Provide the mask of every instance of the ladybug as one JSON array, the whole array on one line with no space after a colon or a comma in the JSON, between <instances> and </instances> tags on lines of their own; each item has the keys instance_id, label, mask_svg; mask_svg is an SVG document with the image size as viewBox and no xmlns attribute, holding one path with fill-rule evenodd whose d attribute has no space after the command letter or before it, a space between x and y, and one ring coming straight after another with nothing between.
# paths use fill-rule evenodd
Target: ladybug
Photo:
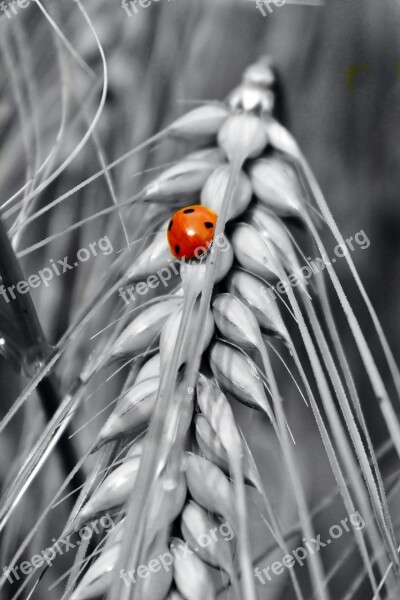
<instances>
[{"instance_id":1,"label":"ladybug","mask_svg":"<svg viewBox=\"0 0 400 600\"><path fill-rule=\"evenodd\" d=\"M167 235L171 253L177 258L185 258L190 259L195 257L198 258L207 251L213 239L217 216L215 212L203 205L192 205L179 210L173 215L169 223Z\"/></svg>"}]
</instances>

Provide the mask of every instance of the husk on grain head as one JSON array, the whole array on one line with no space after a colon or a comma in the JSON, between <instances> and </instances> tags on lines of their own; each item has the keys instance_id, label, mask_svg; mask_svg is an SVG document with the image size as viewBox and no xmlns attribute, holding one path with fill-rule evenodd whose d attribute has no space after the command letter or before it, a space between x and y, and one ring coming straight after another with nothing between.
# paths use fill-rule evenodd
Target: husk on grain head
<instances>
[{"instance_id":1,"label":"husk on grain head","mask_svg":"<svg viewBox=\"0 0 400 600\"><path fill-rule=\"evenodd\" d=\"M289 349L304 377L286 322L299 326L322 397L329 393L305 323L297 317L303 316L295 292L291 290L286 303L269 292L269 287L299 267L299 250L283 218L296 217L312 240L314 233L309 211L308 187L293 162L305 166L299 147L284 127L273 116L275 76L268 61L261 61L246 70L242 83L223 104L209 104L191 111L167 128L167 135L207 146L188 155L147 184L135 200L154 202L159 209L157 223L148 233L152 240L124 275L125 282L140 281L173 263L179 273L174 285L161 293L170 295L135 314L113 343L110 358L131 358L139 369L132 388L124 394L99 434L97 448L107 443L128 444L144 431L143 457L125 458L123 464L110 473L80 511L78 523L117 505L127 519L121 541L126 556L106 548L81 579L74 598L84 600L97 583L103 592L108 590L110 600L127 600L133 591L135 600L213 600L215 591L207 564L227 572L241 600L256 600L244 485L251 484L261 496L271 516L271 528L282 547L284 543L249 448L244 441L234 416L235 400L265 413L273 426L267 428L268 435L278 436L292 484L294 480L291 442L283 432L286 422L264 336ZM203 259L179 263L171 259L165 234L172 205L205 204L220 214L216 231L223 235L223 251L215 242ZM136 566L148 558L151 544L161 540L160 549L185 544L173 535L179 531L193 549L197 538L223 519L228 520L235 533L239 568L232 560L229 543L221 541L175 562L172 571L161 579L123 585L114 572L133 561ZM314 554L307 563L314 590L322 600L328 599L320 555ZM311 403L333 468L341 483L341 493L348 501L352 492L343 488L342 468L332 451L328 432L322 426L316 402ZM308 508L300 492L293 491L293 501L297 505L303 533L313 534ZM295 575L291 575L297 599L303 598ZM148 359L140 354L150 348L158 353ZM333 382L336 375L328 364L327 371ZM157 522L156 518L164 507L165 517ZM104 575L96 582L101 565ZM211 297L210 307L203 299ZM196 444L189 433L195 432Z\"/></svg>"}]
</instances>

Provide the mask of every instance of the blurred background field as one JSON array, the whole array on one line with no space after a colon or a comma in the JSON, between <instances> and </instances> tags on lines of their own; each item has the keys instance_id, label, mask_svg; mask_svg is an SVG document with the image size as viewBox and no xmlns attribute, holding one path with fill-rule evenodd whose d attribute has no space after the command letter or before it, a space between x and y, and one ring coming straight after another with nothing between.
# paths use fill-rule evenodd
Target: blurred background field
<instances>
[{"instance_id":1,"label":"blurred background field","mask_svg":"<svg viewBox=\"0 0 400 600\"><path fill-rule=\"evenodd\" d=\"M33 201L32 209L43 207L102 168L101 161L112 162L202 100L222 100L238 83L245 68L265 53L272 57L280 77L285 122L300 144L319 181L331 209L345 238L363 229L372 244L365 250L356 249L352 256L397 358L400 350L400 244L400 201L400 4L386 0L329 0L317 7L286 4L263 17L251 0L162 0L129 16L117 0L84 0L90 24L75 2L46 2L45 7L66 38L57 37L36 2L9 19L4 14L0 21L0 186L2 203L12 196L49 153L59 135L50 168L62 163L78 145L98 109L105 68L91 26L95 30L104 52L108 73L107 100L95 133L64 172ZM94 219L82 228L61 234L73 223L111 205L110 191L104 178L98 179L20 230L15 242L19 252L59 232L60 236L22 257L25 273L35 273L51 260L70 256L107 233L116 250L124 246L123 232L115 215ZM98 287L112 257L99 257L33 291L36 307L49 339L55 343L76 315L81 305ZM310 505L317 503L334 485L312 415L299 410L300 399L282 370L280 383L287 405ZM294 521L293 507L285 494L285 482L274 443L266 440L266 424L257 416L250 417L247 409L238 409L238 416L247 432L276 505L281 505L281 518L289 527ZM3 540L1 567L34 522L44 501L60 485L58 459L52 458L17 512ZM130 157L110 172L116 196L121 203L134 195L151 174L145 171L175 159L186 151L186 145L175 143ZM13 462L43 425L39 405L33 396L24 415L17 416L0 441L0 476L3 484L11 479L17 465ZM378 418L377 404L354 351L352 338L336 305L336 312L375 446L384 442L387 434ZM62 385L67 386L91 349L89 337L108 322L104 311L71 347L56 369ZM25 383L4 361L0 363L1 414L5 414ZM332 599L343 599L361 565L353 553L332 580ZM343 261L338 261L337 270L357 315L367 334L372 328ZM84 423L107 403L118 384L114 380L88 401L78 418ZM66 516L62 505L54 513L31 549L30 556L59 532L59 522ZM322 533L345 516L341 505L335 501L316 521L315 530ZM62 597L61 588L48 592L48 583L67 568L70 557L64 557L51 571L38 596L46 600ZM152 218L138 209L122 212L131 240L144 220ZM259 598L292 598L289 582L281 579L278 588L263 586ZM84 451L105 417L98 417L75 438ZM328 572L347 545L344 537L322 555ZM65 38L92 70L83 70L66 46ZM268 546L254 519L254 535L259 551ZM384 362L378 350L375 357L388 381ZM393 504L394 521L400 517L398 498ZM392 472L390 456L383 466L383 474ZM372 331L368 339L374 351L378 344ZM362 586L354 598L366 598ZM307 578L306 569L301 569L298 577ZM335 244L327 237L327 247Z\"/></svg>"}]
</instances>

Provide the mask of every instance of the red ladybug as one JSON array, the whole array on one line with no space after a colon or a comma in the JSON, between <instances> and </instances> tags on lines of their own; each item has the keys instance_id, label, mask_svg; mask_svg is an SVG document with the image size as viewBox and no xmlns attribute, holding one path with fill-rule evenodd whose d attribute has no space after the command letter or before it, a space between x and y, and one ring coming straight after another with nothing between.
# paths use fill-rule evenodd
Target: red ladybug
<instances>
[{"instance_id":1,"label":"red ladybug","mask_svg":"<svg viewBox=\"0 0 400 600\"><path fill-rule=\"evenodd\" d=\"M172 217L169 223L167 235L171 253L177 258L199 258L203 253L207 251L213 239L217 216L215 212L203 205L192 205L179 210Z\"/></svg>"}]
</instances>

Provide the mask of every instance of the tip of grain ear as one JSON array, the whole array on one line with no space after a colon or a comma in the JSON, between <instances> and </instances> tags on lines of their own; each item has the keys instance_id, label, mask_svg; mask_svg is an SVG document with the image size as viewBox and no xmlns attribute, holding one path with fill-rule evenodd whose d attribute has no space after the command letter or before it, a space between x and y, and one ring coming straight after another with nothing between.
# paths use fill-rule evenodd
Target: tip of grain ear
<instances>
[{"instance_id":1,"label":"tip of grain ear","mask_svg":"<svg viewBox=\"0 0 400 600\"><path fill-rule=\"evenodd\" d=\"M216 136L220 128L229 115L228 108L223 105L213 104L200 107L191 111L173 123L169 128L170 135L187 139L195 139L199 137Z\"/></svg>"},{"instance_id":2,"label":"tip of grain ear","mask_svg":"<svg viewBox=\"0 0 400 600\"><path fill-rule=\"evenodd\" d=\"M254 158L261 155L267 145L268 141L267 131L262 122L257 116L244 113L237 115L233 115L226 120L219 131L218 138L218 142L220 146L225 152L229 160L233 162L236 158L243 161L250 158Z\"/></svg>"}]
</instances>

